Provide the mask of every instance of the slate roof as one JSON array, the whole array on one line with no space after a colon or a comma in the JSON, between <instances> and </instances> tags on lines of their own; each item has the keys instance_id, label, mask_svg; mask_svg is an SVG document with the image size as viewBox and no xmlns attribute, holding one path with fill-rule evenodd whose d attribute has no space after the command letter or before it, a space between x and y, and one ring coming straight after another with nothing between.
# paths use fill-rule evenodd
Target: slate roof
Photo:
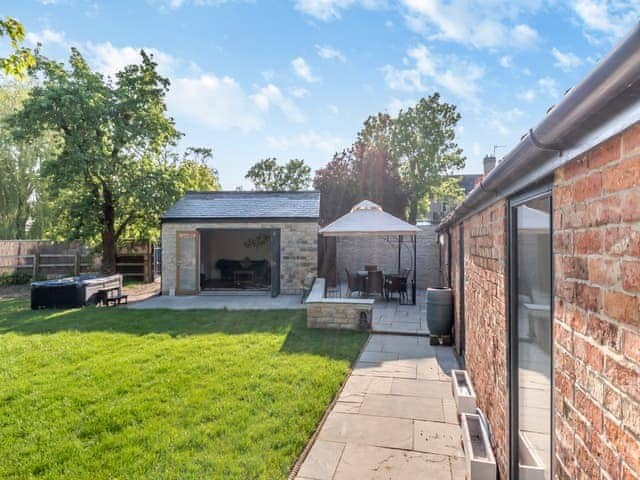
<instances>
[{"instance_id":1,"label":"slate roof","mask_svg":"<svg viewBox=\"0 0 640 480\"><path fill-rule=\"evenodd\" d=\"M188 192L179 200L160 218L164 221L195 220L267 219L319 219L320 193L315 191L277 192L264 192L252 191L248 192L236 191L223 191L219 192Z\"/></svg>"}]
</instances>

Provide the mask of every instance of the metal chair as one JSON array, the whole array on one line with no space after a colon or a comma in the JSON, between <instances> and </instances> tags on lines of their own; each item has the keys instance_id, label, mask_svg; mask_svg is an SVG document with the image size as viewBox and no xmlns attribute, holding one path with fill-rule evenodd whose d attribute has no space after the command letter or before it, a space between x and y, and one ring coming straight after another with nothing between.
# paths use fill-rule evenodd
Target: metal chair
<instances>
[{"instance_id":1,"label":"metal chair","mask_svg":"<svg viewBox=\"0 0 640 480\"><path fill-rule=\"evenodd\" d=\"M347 296L350 297L353 292L358 292L360 297L365 290L364 287L364 279L357 275L353 275L349 270L345 268L346 275L347 279Z\"/></svg>"}]
</instances>

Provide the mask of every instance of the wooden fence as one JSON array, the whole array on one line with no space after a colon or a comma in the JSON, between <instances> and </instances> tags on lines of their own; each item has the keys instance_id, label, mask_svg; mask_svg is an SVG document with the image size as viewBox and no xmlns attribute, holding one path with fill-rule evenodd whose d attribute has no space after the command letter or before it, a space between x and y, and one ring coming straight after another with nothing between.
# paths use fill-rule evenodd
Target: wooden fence
<instances>
[{"instance_id":1,"label":"wooden fence","mask_svg":"<svg viewBox=\"0 0 640 480\"><path fill-rule=\"evenodd\" d=\"M41 276L46 277L53 275L66 274L71 274L75 276L80 274L95 271L96 264L92 256L83 256L78 253L72 254L52 254L36 253L38 254L20 255L0 255L0 272L22 272L29 273L33 279L37 278Z\"/></svg>"},{"instance_id":2,"label":"wooden fence","mask_svg":"<svg viewBox=\"0 0 640 480\"><path fill-rule=\"evenodd\" d=\"M0 273L24 272L30 274L32 279L40 277L55 277L99 272L101 265L100 256L90 255L86 247L76 242L68 244L54 244L48 241L40 241L11 240L9 241L0 241ZM116 259L116 273L121 273L124 277L133 278L145 282L150 282L154 281L153 266L153 247L149 241L142 241L125 240L119 244Z\"/></svg>"}]
</instances>

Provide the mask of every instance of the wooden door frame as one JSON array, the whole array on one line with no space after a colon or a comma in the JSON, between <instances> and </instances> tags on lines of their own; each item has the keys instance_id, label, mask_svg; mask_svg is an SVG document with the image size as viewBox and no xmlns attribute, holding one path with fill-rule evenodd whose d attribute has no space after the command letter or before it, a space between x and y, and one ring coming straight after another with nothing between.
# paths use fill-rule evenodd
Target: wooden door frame
<instances>
[{"instance_id":1,"label":"wooden door frame","mask_svg":"<svg viewBox=\"0 0 640 480\"><path fill-rule=\"evenodd\" d=\"M176 295L196 295L200 293L199 284L199 270L200 266L199 264L200 236L198 230L181 230L176 232ZM179 240L181 236L193 236L195 241L195 286L195 290L180 290L180 268L178 264L178 261L180 257L180 244Z\"/></svg>"}]
</instances>

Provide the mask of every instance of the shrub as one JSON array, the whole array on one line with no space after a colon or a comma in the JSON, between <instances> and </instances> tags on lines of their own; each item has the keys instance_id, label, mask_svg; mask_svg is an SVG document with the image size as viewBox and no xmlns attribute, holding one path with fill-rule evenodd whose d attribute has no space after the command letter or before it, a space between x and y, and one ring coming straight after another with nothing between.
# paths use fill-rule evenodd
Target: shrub
<instances>
[{"instance_id":1,"label":"shrub","mask_svg":"<svg viewBox=\"0 0 640 480\"><path fill-rule=\"evenodd\" d=\"M13 273L4 273L0 274L0 286L19 285L23 285L29 283L31 280L31 276L29 273L21 272L15 272Z\"/></svg>"}]
</instances>

